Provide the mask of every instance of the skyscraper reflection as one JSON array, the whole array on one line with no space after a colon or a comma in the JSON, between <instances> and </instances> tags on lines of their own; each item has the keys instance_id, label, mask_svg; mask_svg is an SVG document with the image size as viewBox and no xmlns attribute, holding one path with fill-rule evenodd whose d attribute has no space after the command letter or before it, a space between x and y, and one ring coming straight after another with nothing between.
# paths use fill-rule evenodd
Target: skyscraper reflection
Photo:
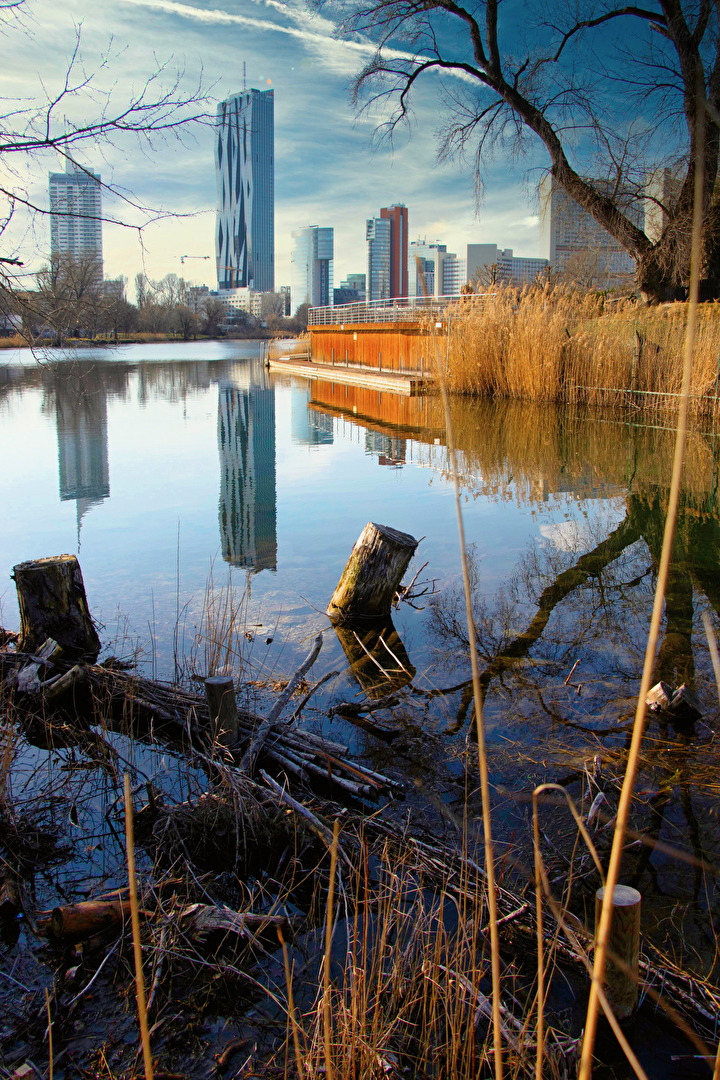
<instances>
[{"instance_id":1,"label":"skyscraper reflection","mask_svg":"<svg viewBox=\"0 0 720 1080\"><path fill-rule=\"evenodd\" d=\"M265 569L277 570L277 535L274 390L267 386L264 370L261 365L245 365L241 376L246 386L228 385L219 387L218 414L218 446L220 462L220 487L219 520L223 559L232 565L247 568L255 572Z\"/></svg>"},{"instance_id":2,"label":"skyscraper reflection","mask_svg":"<svg viewBox=\"0 0 720 1080\"><path fill-rule=\"evenodd\" d=\"M59 491L61 501L76 500L78 543L82 518L91 507L100 503L110 495L107 414L107 391L102 379L85 374L81 379L62 377L58 378L54 387L58 446Z\"/></svg>"}]
</instances>

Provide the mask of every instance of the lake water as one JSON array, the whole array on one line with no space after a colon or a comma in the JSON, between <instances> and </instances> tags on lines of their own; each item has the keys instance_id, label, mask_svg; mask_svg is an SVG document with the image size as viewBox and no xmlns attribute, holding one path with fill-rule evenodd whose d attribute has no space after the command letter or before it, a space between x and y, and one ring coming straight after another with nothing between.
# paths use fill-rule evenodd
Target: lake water
<instances>
[{"instance_id":1,"label":"lake water","mask_svg":"<svg viewBox=\"0 0 720 1080\"><path fill-rule=\"evenodd\" d=\"M458 532L443 414L437 397L411 398L275 375L264 367L262 342L137 345L81 352L73 359L0 353L0 484L4 520L0 529L0 623L11 630L19 625L11 567L26 559L68 552L79 555L92 614L101 624L106 654L137 655L142 673L172 678L177 665L205 674L209 663L203 616L209 580L218 611L224 588L245 620L228 663L260 705L268 686L294 671L320 630L327 631L313 678L335 671L306 709L307 722L325 725L331 703L387 691L388 656L379 666L330 629L324 611L356 538L369 519L423 538L410 570L430 592L394 613L395 684L411 679L395 717L404 735L390 747L337 718L332 727L378 767L399 766L450 821L466 806L477 810L472 747L468 751L467 633L461 606ZM456 401L452 406L465 532L470 551L494 788L509 828L526 827L528 794L540 779L576 782L593 756L621 760L634 708L659 556L673 448L673 431L620 414L600 416L556 408ZM691 437L657 678L696 687L706 716L689 734L652 722L641 780L637 826L716 865L717 697L699 615L720 610L717 446L711 433ZM635 880L650 881L662 911L684 905L696 934L710 941L706 913L715 904L715 878L656 853L638 855Z\"/></svg>"}]
</instances>

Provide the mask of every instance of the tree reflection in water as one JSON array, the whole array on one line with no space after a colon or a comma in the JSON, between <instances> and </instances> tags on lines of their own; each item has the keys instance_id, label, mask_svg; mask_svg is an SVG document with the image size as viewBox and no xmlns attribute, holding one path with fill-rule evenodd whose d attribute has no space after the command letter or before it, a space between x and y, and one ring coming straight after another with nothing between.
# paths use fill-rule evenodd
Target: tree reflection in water
<instances>
[{"instance_id":1,"label":"tree reflection in water","mask_svg":"<svg viewBox=\"0 0 720 1080\"><path fill-rule=\"evenodd\" d=\"M666 488L662 482L667 450L647 429L621 443L616 430L612 467L595 456L596 473L607 486L625 483L625 493L611 500L625 512L619 522L582 546L534 544L522 559L514 575L492 599L484 594L481 559L471 551L473 606L480 663L481 692L490 740L495 783L513 789L520 820L535 781L557 778L580 797L585 764L600 756L611 807L614 802L614 780L623 770L639 686L665 522ZM700 614L709 607L717 628L720 611L720 523L714 507L715 472L711 438L697 437L691 450L689 476L679 511L660 642L652 682L685 683L698 693L706 714L696 725L684 727L663 714L649 714L632 824L641 839L628 847L622 880L641 888L659 925L666 919L686 936L686 944L707 958L716 952L712 914L717 911L720 852L716 807L720 769L720 746L713 729L719 706ZM467 629L461 589L448 590L432 600L428 620L439 651L438 671L447 671L450 662L469 670ZM446 734L473 733L473 693L470 679L443 695L455 712ZM561 436L567 441L557 462L594 460L586 452L569 456L567 442L599 437L568 424ZM519 486L530 487L527 470L515 469L506 444L505 466ZM466 443L467 486L479 472L477 459ZM499 482L485 458L482 470L483 489ZM543 426L546 450L559 435L558 426ZM545 457L545 475L554 468L552 451ZM601 848L610 831L598 834Z\"/></svg>"}]
</instances>

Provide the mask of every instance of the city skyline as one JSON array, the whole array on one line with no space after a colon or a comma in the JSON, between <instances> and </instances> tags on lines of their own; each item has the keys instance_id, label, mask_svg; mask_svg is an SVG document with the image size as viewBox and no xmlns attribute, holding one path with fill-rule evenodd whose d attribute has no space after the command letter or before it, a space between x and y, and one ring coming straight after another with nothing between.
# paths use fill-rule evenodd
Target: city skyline
<instances>
[{"instance_id":1,"label":"city skyline","mask_svg":"<svg viewBox=\"0 0 720 1080\"><path fill-rule=\"evenodd\" d=\"M0 78L7 98L42 96L37 56L43 56L42 83L51 88L62 84L66 60L74 50L76 26L82 22L81 50L89 71L98 69L112 29L117 56L108 64L107 86L116 81L118 97L157 70L156 54L162 59L173 55L191 83L205 61L216 102L242 92L244 86L275 90L276 286L290 282L291 231L322 219L335 227L336 281L365 269L364 221L379 208L403 201L411 210L410 240L419 234L441 239L453 251L469 240L497 239L522 254L536 254L538 249L536 183L546 162L541 153L511 168L499 160L489 168L479 222L475 214L475 190L472 163L454 162L435 166L438 99L433 86L419 88L413 132L399 132L394 146L373 143L373 133L384 115L377 109L357 118L348 99L347 82L370 53L367 43L342 43L332 38L333 25L321 15L310 15L301 3L263 6L244 0L209 9L170 0L69 1L62 6L30 0L33 24L16 38ZM108 279L144 271L154 279L174 271L192 282L214 283L208 270L214 264L216 196L213 125L207 122L188 132L184 145L172 139L152 154L130 139L118 145L83 146L78 158L126 196L124 200L103 190L103 207L109 218L135 224L142 218L127 199L155 208L163 207L182 216L154 221L143 233L142 246L135 231L109 222L104 229L105 272ZM49 258L49 219L17 211L8 235L30 278ZM32 160L22 189L30 202L47 207L47 173L66 167L56 154L42 153ZM87 108L68 102L67 116L79 122ZM132 52L121 53L122 45L132 41Z\"/></svg>"}]
</instances>

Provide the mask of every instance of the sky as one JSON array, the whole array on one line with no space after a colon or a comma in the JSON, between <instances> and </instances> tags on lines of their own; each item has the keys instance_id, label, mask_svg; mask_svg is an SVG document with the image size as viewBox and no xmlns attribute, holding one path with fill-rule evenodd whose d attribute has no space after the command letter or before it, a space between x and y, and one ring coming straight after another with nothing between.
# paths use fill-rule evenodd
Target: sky
<instances>
[{"instance_id":1,"label":"sky","mask_svg":"<svg viewBox=\"0 0 720 1080\"><path fill-rule=\"evenodd\" d=\"M102 108L101 91L110 88L116 101L139 89L149 76L157 76L157 85L171 84L176 69L183 70L183 85L192 88L201 77L210 98L206 108L214 117L216 102L247 87L275 91L275 211L276 287L290 283L291 231L309 224L335 227L335 285L349 273L366 271L365 221L393 202L408 205L410 239L438 240L463 257L466 243L494 243L521 256L540 256L536 186L548 161L541 148L519 161L490 160L484 168L484 193L478 203L472 162L437 163L437 134L442 122L441 98L433 76L417 87L413 123L389 145L373 137L382 116L377 110L358 117L350 101L350 80L371 54L366 41L344 43L333 38L333 23L298 0L26 0L18 15L3 13L1 90L18 131L28 118L27 102L56 96L64 81L68 60L81 36L74 78L83 72L91 80L85 93L60 101L54 109L59 124L80 123ZM87 166L101 173L103 181L164 216L139 232L119 224L105 223L103 231L105 277L126 276L131 284L141 269L154 279L174 272L193 282L215 286L214 235L216 196L212 119L148 148L127 137L113 144L87 145L76 155ZM1 156L2 182L40 207L48 206L47 173L65 168L55 152ZM18 206L4 237L6 251L22 258L28 275L40 268L50 251L49 219ZM144 220L129 202L104 194L103 212L127 225Z\"/></svg>"}]
</instances>

